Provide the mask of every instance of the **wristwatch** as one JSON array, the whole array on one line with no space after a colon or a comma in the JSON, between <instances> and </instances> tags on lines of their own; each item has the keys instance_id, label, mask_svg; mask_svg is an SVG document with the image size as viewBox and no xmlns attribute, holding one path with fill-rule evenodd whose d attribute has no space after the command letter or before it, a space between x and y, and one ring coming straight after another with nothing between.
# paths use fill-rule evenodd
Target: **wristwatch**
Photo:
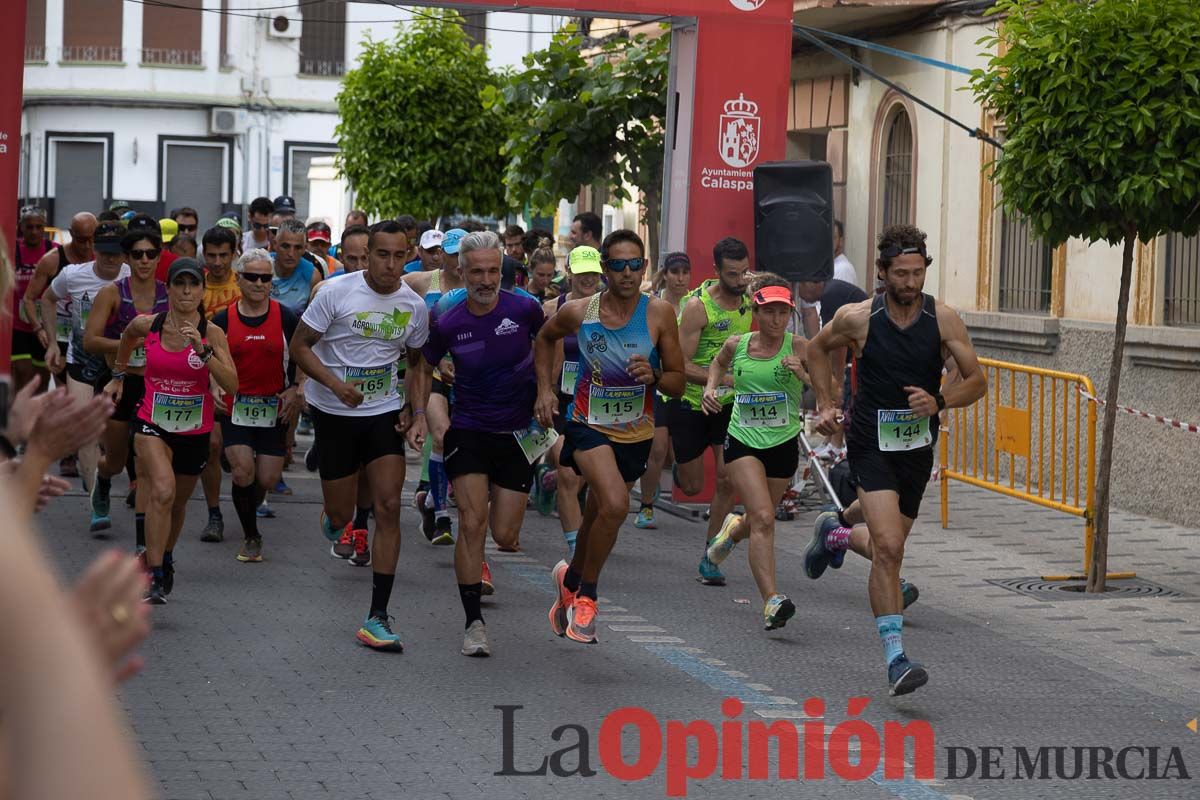
<instances>
[{"instance_id":1,"label":"wristwatch","mask_svg":"<svg viewBox=\"0 0 1200 800\"><path fill-rule=\"evenodd\" d=\"M203 363L207 363L212 357L214 353L214 348L210 345L205 345L205 346L199 356Z\"/></svg>"},{"instance_id":2,"label":"wristwatch","mask_svg":"<svg viewBox=\"0 0 1200 800\"><path fill-rule=\"evenodd\" d=\"M934 395L937 406L939 412L944 411L946 407L946 402L944 396L939 392Z\"/></svg>"}]
</instances>

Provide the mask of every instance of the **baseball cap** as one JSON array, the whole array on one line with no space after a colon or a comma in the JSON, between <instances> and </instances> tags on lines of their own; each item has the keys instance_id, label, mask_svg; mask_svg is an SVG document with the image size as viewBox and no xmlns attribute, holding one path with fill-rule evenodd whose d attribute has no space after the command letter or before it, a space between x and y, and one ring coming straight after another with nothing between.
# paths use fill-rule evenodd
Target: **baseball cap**
<instances>
[{"instance_id":1,"label":"baseball cap","mask_svg":"<svg viewBox=\"0 0 1200 800\"><path fill-rule=\"evenodd\" d=\"M571 274L575 275L591 273L602 273L600 252L595 248L586 245L576 247L570 251L568 258L568 267Z\"/></svg>"},{"instance_id":2,"label":"baseball cap","mask_svg":"<svg viewBox=\"0 0 1200 800\"><path fill-rule=\"evenodd\" d=\"M132 210L128 210L121 214L121 220L127 223L132 220L136 217L136 213Z\"/></svg>"},{"instance_id":3,"label":"baseball cap","mask_svg":"<svg viewBox=\"0 0 1200 800\"><path fill-rule=\"evenodd\" d=\"M423 249L428 251L436 247L443 247L444 240L447 235L442 232L434 229L430 229L422 234L419 241L419 246Z\"/></svg>"},{"instance_id":4,"label":"baseball cap","mask_svg":"<svg viewBox=\"0 0 1200 800\"><path fill-rule=\"evenodd\" d=\"M107 254L118 254L123 252L121 244L126 232L125 227L118 222L106 221L97 226L94 236L94 248L96 252Z\"/></svg>"},{"instance_id":5,"label":"baseball cap","mask_svg":"<svg viewBox=\"0 0 1200 800\"><path fill-rule=\"evenodd\" d=\"M167 284L173 283L178 276L182 274L189 274L196 278L202 285L205 282L204 271L200 264L194 259L186 257L181 257L175 259L169 266L167 276Z\"/></svg>"},{"instance_id":6,"label":"baseball cap","mask_svg":"<svg viewBox=\"0 0 1200 800\"><path fill-rule=\"evenodd\" d=\"M130 209L131 207L128 201L120 200L114 200L109 205L108 210L113 211L121 211Z\"/></svg>"},{"instance_id":7,"label":"baseball cap","mask_svg":"<svg viewBox=\"0 0 1200 800\"><path fill-rule=\"evenodd\" d=\"M320 241L327 243L331 243L331 235L327 227L325 228L318 226L308 230L307 235L307 239L309 242Z\"/></svg>"},{"instance_id":8,"label":"baseball cap","mask_svg":"<svg viewBox=\"0 0 1200 800\"><path fill-rule=\"evenodd\" d=\"M221 217L215 222L216 227L225 228L240 232L241 228L240 224L236 219L229 217Z\"/></svg>"},{"instance_id":9,"label":"baseball cap","mask_svg":"<svg viewBox=\"0 0 1200 800\"><path fill-rule=\"evenodd\" d=\"M179 231L178 223L174 220L170 218L163 218L158 221L163 243L169 243L178 235Z\"/></svg>"},{"instance_id":10,"label":"baseball cap","mask_svg":"<svg viewBox=\"0 0 1200 800\"><path fill-rule=\"evenodd\" d=\"M275 212L296 212L296 207L295 200L290 196L282 195L275 198L273 202Z\"/></svg>"},{"instance_id":11,"label":"baseball cap","mask_svg":"<svg viewBox=\"0 0 1200 800\"><path fill-rule=\"evenodd\" d=\"M441 245L443 249L444 253L451 255L457 254L460 249L462 239L467 235L466 231L460 228L453 228L444 233Z\"/></svg>"}]
</instances>

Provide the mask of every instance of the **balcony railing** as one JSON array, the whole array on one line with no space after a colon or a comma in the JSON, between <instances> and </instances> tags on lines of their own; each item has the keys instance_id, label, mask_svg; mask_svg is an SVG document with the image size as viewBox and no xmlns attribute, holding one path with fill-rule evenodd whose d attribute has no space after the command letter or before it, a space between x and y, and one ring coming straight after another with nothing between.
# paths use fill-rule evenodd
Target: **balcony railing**
<instances>
[{"instance_id":1,"label":"balcony railing","mask_svg":"<svg viewBox=\"0 0 1200 800\"><path fill-rule=\"evenodd\" d=\"M42 62L46 61L46 48L44 44L32 44L26 43L24 59L27 62Z\"/></svg>"},{"instance_id":2,"label":"balcony railing","mask_svg":"<svg viewBox=\"0 0 1200 800\"><path fill-rule=\"evenodd\" d=\"M342 77L345 73L346 67L344 61L335 61L304 59L300 59L300 74L304 75L320 77Z\"/></svg>"},{"instance_id":3,"label":"balcony railing","mask_svg":"<svg viewBox=\"0 0 1200 800\"><path fill-rule=\"evenodd\" d=\"M71 45L61 47L61 60L69 62L114 63L120 63L124 61L123 49L119 46L93 45Z\"/></svg>"},{"instance_id":4,"label":"balcony railing","mask_svg":"<svg viewBox=\"0 0 1200 800\"><path fill-rule=\"evenodd\" d=\"M156 48L141 48L141 61L142 65L165 66L204 67L204 52L200 50Z\"/></svg>"}]
</instances>

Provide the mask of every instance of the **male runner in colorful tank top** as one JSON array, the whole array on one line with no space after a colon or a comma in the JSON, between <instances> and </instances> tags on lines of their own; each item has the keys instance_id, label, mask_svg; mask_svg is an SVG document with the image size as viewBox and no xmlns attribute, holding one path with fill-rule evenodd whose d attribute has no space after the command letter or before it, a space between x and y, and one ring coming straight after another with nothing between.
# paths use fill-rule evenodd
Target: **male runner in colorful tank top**
<instances>
[{"instance_id":1,"label":"male runner in colorful tank top","mask_svg":"<svg viewBox=\"0 0 1200 800\"><path fill-rule=\"evenodd\" d=\"M902 644L903 606L900 573L906 539L916 518L933 463L939 412L948 407L968 407L985 394L987 385L963 321L953 309L923 293L926 269L932 262L926 251L926 234L911 225L893 225L884 230L878 242L877 272L887 291L863 302L844 305L808 346L807 356L820 418L817 431L828 436L840 426L840 404L832 395L832 371L829 354L841 347L852 347L857 359L858 383L847 442L850 470L857 485L858 500L843 513L853 521L864 516L866 525L839 526L835 514L822 514L803 559L809 578L819 578L837 551L850 548L872 560L868 589L878 633L883 643L891 695L908 694L928 682L927 670L907 657ZM952 356L963 380L941 387L943 363Z\"/></svg>"},{"instance_id":2,"label":"male runner in colorful tank top","mask_svg":"<svg viewBox=\"0 0 1200 800\"><path fill-rule=\"evenodd\" d=\"M552 570L557 592L549 617L555 634L583 643L596 643L595 621L598 578L628 511L630 486L644 473L654 431L653 393L656 389L677 398L684 390L683 358L679 348L675 311L668 303L639 293L646 265L644 243L634 231L618 230L606 237L601 247L607 290L586 299L566 303L542 328L534 348L538 383L536 418L543 427L551 427L558 404L554 374L556 343L567 335L578 335L581 362L559 462L582 473L590 488L572 562L560 561Z\"/></svg>"}]
</instances>

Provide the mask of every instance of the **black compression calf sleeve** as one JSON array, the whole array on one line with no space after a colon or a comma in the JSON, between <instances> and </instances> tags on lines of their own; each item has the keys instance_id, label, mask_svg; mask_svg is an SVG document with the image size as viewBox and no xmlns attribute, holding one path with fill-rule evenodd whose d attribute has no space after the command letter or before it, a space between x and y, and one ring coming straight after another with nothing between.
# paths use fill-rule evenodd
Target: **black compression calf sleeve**
<instances>
[{"instance_id":1,"label":"black compression calf sleeve","mask_svg":"<svg viewBox=\"0 0 1200 800\"><path fill-rule=\"evenodd\" d=\"M231 492L234 507L242 527L245 539L255 538L259 536L257 525L255 484L240 486L234 483Z\"/></svg>"}]
</instances>

